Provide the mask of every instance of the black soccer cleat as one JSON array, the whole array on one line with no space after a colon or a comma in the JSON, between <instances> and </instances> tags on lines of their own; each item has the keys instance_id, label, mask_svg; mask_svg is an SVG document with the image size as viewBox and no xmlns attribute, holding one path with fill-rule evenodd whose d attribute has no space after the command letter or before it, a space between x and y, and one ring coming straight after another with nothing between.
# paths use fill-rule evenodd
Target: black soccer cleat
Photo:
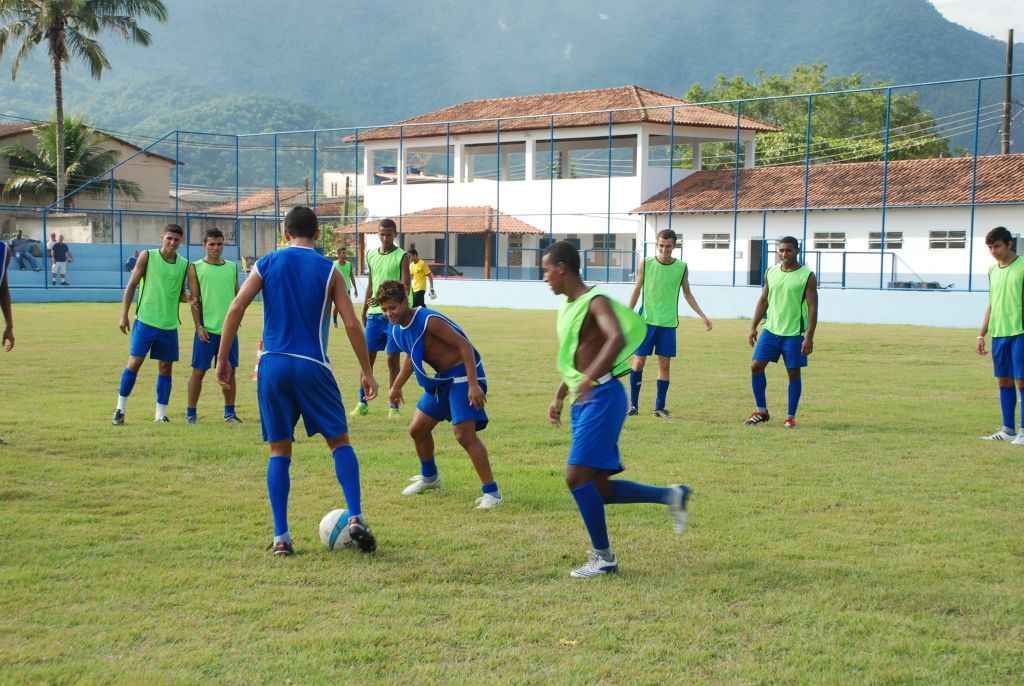
<instances>
[{"instance_id":1,"label":"black soccer cleat","mask_svg":"<svg viewBox=\"0 0 1024 686\"><path fill-rule=\"evenodd\" d=\"M125 418L125 414L121 409L116 409L113 415L112 421L112 425L116 426L120 426L124 424Z\"/></svg>"},{"instance_id":2,"label":"black soccer cleat","mask_svg":"<svg viewBox=\"0 0 1024 686\"><path fill-rule=\"evenodd\" d=\"M272 542L266 549L268 551L272 551L274 556L289 556L294 554L294 551L292 543L281 540L281 541Z\"/></svg>"},{"instance_id":3,"label":"black soccer cleat","mask_svg":"<svg viewBox=\"0 0 1024 686\"><path fill-rule=\"evenodd\" d=\"M358 517L352 517L349 521L349 534L351 538L356 544L360 552L367 553L373 553L377 546L375 537L367 526L359 521Z\"/></svg>"}]
</instances>

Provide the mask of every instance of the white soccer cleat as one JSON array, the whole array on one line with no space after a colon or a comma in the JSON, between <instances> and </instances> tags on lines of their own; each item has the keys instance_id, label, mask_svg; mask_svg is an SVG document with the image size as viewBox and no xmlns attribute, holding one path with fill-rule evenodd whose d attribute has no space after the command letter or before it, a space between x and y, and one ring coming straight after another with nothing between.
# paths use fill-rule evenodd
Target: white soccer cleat
<instances>
[{"instance_id":1,"label":"white soccer cleat","mask_svg":"<svg viewBox=\"0 0 1024 686\"><path fill-rule=\"evenodd\" d=\"M474 500L477 504L474 509L490 509L503 504L504 500L500 495L497 497L489 492Z\"/></svg>"},{"instance_id":2,"label":"white soccer cleat","mask_svg":"<svg viewBox=\"0 0 1024 686\"><path fill-rule=\"evenodd\" d=\"M1011 443L1015 445L1024 445L1024 428L1022 428L1012 440Z\"/></svg>"},{"instance_id":3,"label":"white soccer cleat","mask_svg":"<svg viewBox=\"0 0 1024 686\"><path fill-rule=\"evenodd\" d=\"M416 475L409 479L412 483L402 491L402 495L412 495L419 494L427 490L440 488L442 480L439 474L431 481L426 481L422 475Z\"/></svg>"},{"instance_id":4,"label":"white soccer cleat","mask_svg":"<svg viewBox=\"0 0 1024 686\"><path fill-rule=\"evenodd\" d=\"M577 578L588 578L617 572L617 559L613 554L610 560L603 559L596 551L592 551L590 557L586 563L570 572L571 576Z\"/></svg>"},{"instance_id":5,"label":"white soccer cleat","mask_svg":"<svg viewBox=\"0 0 1024 686\"><path fill-rule=\"evenodd\" d=\"M668 510L674 521L674 529L677 534L683 534L688 526L689 516L687 509L688 500L692 492L690 488L683 484L679 484L670 487L671 491L671 498L668 504Z\"/></svg>"},{"instance_id":6,"label":"white soccer cleat","mask_svg":"<svg viewBox=\"0 0 1024 686\"><path fill-rule=\"evenodd\" d=\"M1000 430L988 436L980 437L984 440L995 441L1015 441L1015 435L1007 432L1001 428Z\"/></svg>"}]
</instances>

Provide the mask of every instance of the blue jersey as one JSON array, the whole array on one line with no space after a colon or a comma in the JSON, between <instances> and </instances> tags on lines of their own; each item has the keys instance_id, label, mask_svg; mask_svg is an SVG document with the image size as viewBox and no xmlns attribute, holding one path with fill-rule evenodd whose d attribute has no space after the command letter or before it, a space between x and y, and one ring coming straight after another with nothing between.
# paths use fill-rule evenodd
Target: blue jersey
<instances>
[{"instance_id":1,"label":"blue jersey","mask_svg":"<svg viewBox=\"0 0 1024 686\"><path fill-rule=\"evenodd\" d=\"M401 351L407 353L410 357L417 380L426 391L433 391L456 380L452 377L429 376L424 366L424 337L429 319L433 317L439 318L448 324L460 336L469 342L468 337L458 325L440 313L425 307L419 307L414 311L413 318L407 326L393 325L391 329L391 337ZM484 380L484 375L481 357L478 351L473 347L478 380ZM440 373L447 370L436 370Z\"/></svg>"},{"instance_id":2,"label":"blue jersey","mask_svg":"<svg viewBox=\"0 0 1024 686\"><path fill-rule=\"evenodd\" d=\"M264 322L263 338L264 354L280 354L310 360L329 367L327 347L330 318L330 302L329 285L331 277L336 271L331 261L309 248L291 246L266 255L258 260L253 271L259 274L263 282Z\"/></svg>"}]
</instances>

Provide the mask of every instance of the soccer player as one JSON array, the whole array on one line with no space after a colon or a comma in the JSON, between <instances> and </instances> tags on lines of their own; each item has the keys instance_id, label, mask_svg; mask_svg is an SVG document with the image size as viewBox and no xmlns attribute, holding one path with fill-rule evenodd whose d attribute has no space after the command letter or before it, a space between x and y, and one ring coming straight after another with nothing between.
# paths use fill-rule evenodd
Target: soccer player
<instances>
[{"instance_id":1,"label":"soccer player","mask_svg":"<svg viewBox=\"0 0 1024 686\"><path fill-rule=\"evenodd\" d=\"M381 244L379 248L367 251L368 280L362 314L366 343L369 351L371 368L379 351L386 351L389 374L389 382L392 386L400 370L400 354L394 342L389 336L390 326L379 305L372 299L378 285L388 280L400 280L408 291L410 284L409 258L407 253L395 244L397 229L395 222L389 218L380 220L378 234ZM361 389L359 402L352 412L352 416L366 415L370 409ZM389 408L388 417L399 417L399 409L393 402Z\"/></svg>"},{"instance_id":2,"label":"soccer player","mask_svg":"<svg viewBox=\"0 0 1024 686\"><path fill-rule=\"evenodd\" d=\"M352 264L348 261L347 254L347 246L343 240L337 250L337 258L335 265L338 270L344 277L346 284L346 288L353 298L358 298L358 291L357 284L352 274ZM336 329L338 325L338 310L332 307L332 315L333 325Z\"/></svg>"},{"instance_id":3,"label":"soccer player","mask_svg":"<svg viewBox=\"0 0 1024 686\"><path fill-rule=\"evenodd\" d=\"M450 421L457 441L466 450L482 483L482 496L476 499L477 509L490 509L505 502L492 475L487 449L477 435L489 424L485 409L487 385L480 355L461 328L442 314L424 307L410 308L404 286L399 281L384 281L377 290L376 300L391 324L391 336L397 347L407 355L404 365L390 389L389 401L397 406L404 402L402 387L414 373L424 392L418 402L409 430L420 461L421 474L413 477L402 493L407 496L440 487L441 479L435 461L432 431L440 421ZM436 373L431 377L424 364L430 365Z\"/></svg>"},{"instance_id":4,"label":"soccer player","mask_svg":"<svg viewBox=\"0 0 1024 686\"><path fill-rule=\"evenodd\" d=\"M431 298L435 298L434 281L430 268L424 261L420 259L417 250L412 249L408 252L410 259L410 274L412 282L412 307L421 307L425 305L425 296L427 288L427 279L429 279L430 287L429 291Z\"/></svg>"},{"instance_id":5,"label":"soccer player","mask_svg":"<svg viewBox=\"0 0 1024 686\"><path fill-rule=\"evenodd\" d=\"M638 503L661 503L667 505L678 533L684 532L688 522L687 502L691 491L687 485L659 487L609 477L623 471L618 444L619 435L625 420L627 399L622 385L616 378L629 370L629 358L645 336L645 325L639 315L608 297L597 287L589 287L581 280L579 254L571 242L559 241L545 249L542 263L544 277L555 294L566 296L558 312L557 327L559 346L557 365L562 380L548 409L547 418L553 425L560 426L564 400L568 394L571 403L572 439L566 475L567 484L576 502L591 539L593 550L589 560L571 572L571 576L585 578L616 572L619 566L609 544L604 504Z\"/></svg>"},{"instance_id":6,"label":"soccer player","mask_svg":"<svg viewBox=\"0 0 1024 686\"><path fill-rule=\"evenodd\" d=\"M331 261L313 250L319 235L317 216L309 207L293 207L285 217L285 237L289 245L259 259L229 307L223 324L216 373L218 383L227 388L231 383L230 349L248 304L262 291L264 322L263 335L264 349L260 362L257 392L263 436L271 449L266 478L276 534L269 548L275 556L290 556L294 551L287 516L292 448L296 423L301 415L308 435L321 434L332 452L336 474L350 515L349 532L361 552L375 551L377 543L362 514L358 459L349 439L341 396L327 355L330 308L331 301L338 308L361 371L361 386L367 399L372 399L377 393L362 330L342 278Z\"/></svg>"},{"instance_id":7,"label":"soccer player","mask_svg":"<svg viewBox=\"0 0 1024 686\"><path fill-rule=\"evenodd\" d=\"M1013 237L1006 227L995 227L986 236L986 244L996 263L989 268L989 302L977 340L977 354L986 355L985 336L991 332L994 373L998 385L1002 414L1002 428L984 439L996 441L1010 441L1015 444L1024 444L1024 260L1016 255ZM1015 382L1022 398L1022 424L1020 432L1014 435L1016 400Z\"/></svg>"},{"instance_id":8,"label":"soccer player","mask_svg":"<svg viewBox=\"0 0 1024 686\"><path fill-rule=\"evenodd\" d=\"M647 335L634 356L630 377L631 398L627 414L632 417L638 414L639 398L646 357L657 353L659 365L655 406L653 416L671 420L671 413L664 408L670 381L671 359L676 356L676 332L679 323L678 310L679 293L681 289L686 301L703 322L707 332L712 329L712 323L704 314L690 290L687 263L673 257L672 252L676 248L677 234L669 228L658 233L656 244L656 256L646 258L638 271L636 282L629 303L630 309L634 309L642 291L643 295L642 317L647 324Z\"/></svg>"},{"instance_id":9,"label":"soccer player","mask_svg":"<svg viewBox=\"0 0 1024 686\"><path fill-rule=\"evenodd\" d=\"M169 422L167 411L172 385L172 366L179 358L178 344L179 304L183 300L188 262L176 253L185 232L177 224L168 224L164 229L161 248L148 250L140 254L125 290L119 327L122 333L131 335L129 357L121 379L117 403L112 421L112 425L122 425L125 420L126 404L146 355L158 361L158 373L156 384L156 408L154 422ZM129 310L137 287L139 292L134 328L129 325Z\"/></svg>"},{"instance_id":10,"label":"soccer player","mask_svg":"<svg viewBox=\"0 0 1024 686\"><path fill-rule=\"evenodd\" d=\"M795 429L795 417L802 390L801 368L808 365L808 357L813 351L813 340L817 319L818 301L815 274L799 262L799 245L795 237L787 236L779 240L778 251L780 263L769 268L766 273L764 286L753 315L748 343L754 349L751 367L752 386L756 409L744 422L748 425L756 425L769 421L770 415L767 408L765 368L768 362L776 362L782 357L789 376L787 417L783 425L787 429ZM767 310L767 320L759 338L757 328Z\"/></svg>"},{"instance_id":11,"label":"soccer player","mask_svg":"<svg viewBox=\"0 0 1024 686\"><path fill-rule=\"evenodd\" d=\"M186 421L190 424L197 424L197 406L205 375L218 351L223 323L228 308L238 291L238 264L222 259L225 241L223 233L218 228L210 228L204 235L205 257L190 264L188 272L188 279L192 314L196 329L192 359L192 372L188 385L188 402L186 410ZM231 369L229 386L223 387L224 403L224 421L230 423L243 423L235 411L236 386L235 371L239 363L239 346L237 336L230 346L229 364Z\"/></svg>"}]
</instances>

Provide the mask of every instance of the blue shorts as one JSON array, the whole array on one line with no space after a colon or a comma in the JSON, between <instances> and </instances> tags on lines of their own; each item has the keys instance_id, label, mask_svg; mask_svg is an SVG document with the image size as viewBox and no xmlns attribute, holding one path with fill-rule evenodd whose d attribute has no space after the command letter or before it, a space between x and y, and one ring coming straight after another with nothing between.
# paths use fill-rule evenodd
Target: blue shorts
<instances>
[{"instance_id":1,"label":"blue shorts","mask_svg":"<svg viewBox=\"0 0 1024 686\"><path fill-rule=\"evenodd\" d=\"M261 356L258 373L257 394L264 442L287 440L294 441L294 428L301 415L308 437L318 433L329 439L347 433L347 423L340 393L333 372L325 366L313 361L281 354L270 353Z\"/></svg>"},{"instance_id":2,"label":"blue shorts","mask_svg":"<svg viewBox=\"0 0 1024 686\"><path fill-rule=\"evenodd\" d=\"M131 331L129 355L136 357L144 357L148 354L153 359L161 361L174 362L179 360L178 329L166 330L150 326L136 319Z\"/></svg>"},{"instance_id":3,"label":"blue shorts","mask_svg":"<svg viewBox=\"0 0 1024 686\"><path fill-rule=\"evenodd\" d=\"M382 314L368 314L365 330L365 335L368 351L373 352L385 351L389 354L395 354L401 352L394 340L390 335L391 325L386 316Z\"/></svg>"},{"instance_id":4,"label":"blue shorts","mask_svg":"<svg viewBox=\"0 0 1024 686\"><path fill-rule=\"evenodd\" d=\"M572 425L572 442L567 464L586 466L603 470L614 474L623 471L618 444L619 436L624 423L628 404L624 388L616 378L593 388L589 394L572 405L571 411Z\"/></svg>"},{"instance_id":5,"label":"blue shorts","mask_svg":"<svg viewBox=\"0 0 1024 686\"><path fill-rule=\"evenodd\" d=\"M474 421L477 432L485 429L489 421L485 409L476 409L470 405L468 397L468 382L460 381L441 386L435 391L425 391L417 403L416 408L436 421L450 421L453 426L466 421ZM465 365L459 365L437 375L441 378L465 377ZM487 391L486 381L482 378L479 382L485 396Z\"/></svg>"},{"instance_id":6,"label":"blue shorts","mask_svg":"<svg viewBox=\"0 0 1024 686\"><path fill-rule=\"evenodd\" d=\"M1006 337L992 337L991 342L991 351L994 368L994 377L1000 378L1024 379L1024 334Z\"/></svg>"},{"instance_id":7,"label":"blue shorts","mask_svg":"<svg viewBox=\"0 0 1024 686\"><path fill-rule=\"evenodd\" d=\"M634 354L645 357L654 354L659 356L672 358L676 356L676 327L661 327L648 324L646 337Z\"/></svg>"},{"instance_id":8,"label":"blue shorts","mask_svg":"<svg viewBox=\"0 0 1024 686\"><path fill-rule=\"evenodd\" d=\"M213 360L217 354L222 336L215 334L208 334L209 342L203 343L199 338L198 333L195 333L191 367L205 372L211 368ZM239 364L239 345L237 335L232 344L229 354L229 363L232 368L237 368Z\"/></svg>"},{"instance_id":9,"label":"blue shorts","mask_svg":"<svg viewBox=\"0 0 1024 686\"><path fill-rule=\"evenodd\" d=\"M785 367L789 369L799 368L808 366L808 357L801 354L802 345L804 340L804 335L786 336L779 336L764 328L757 339L752 359L757 361L778 362L780 356L784 359Z\"/></svg>"}]
</instances>

